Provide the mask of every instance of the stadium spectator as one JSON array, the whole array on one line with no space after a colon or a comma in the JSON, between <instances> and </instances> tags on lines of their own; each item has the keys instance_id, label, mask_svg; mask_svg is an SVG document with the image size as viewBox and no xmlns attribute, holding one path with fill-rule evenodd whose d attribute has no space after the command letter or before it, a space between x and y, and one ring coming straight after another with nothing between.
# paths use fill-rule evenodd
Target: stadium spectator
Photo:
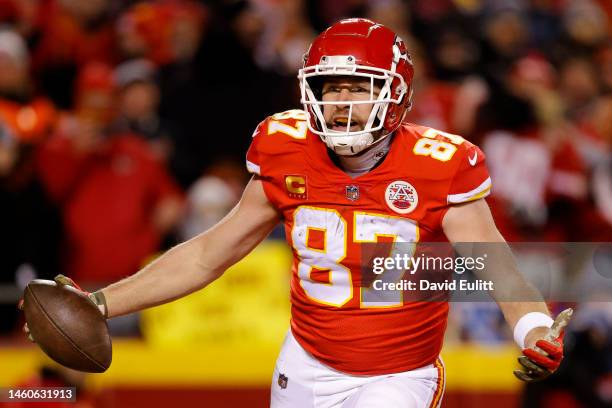
<instances>
[{"instance_id":1,"label":"stadium spectator","mask_svg":"<svg viewBox=\"0 0 612 408\"><path fill-rule=\"evenodd\" d=\"M482 54L481 69L485 77L495 85L499 85L516 59L524 55L528 49L529 39L529 34L526 17L519 8L513 7L503 7L500 5L492 8L484 22L484 41L482 47Z\"/></svg>"},{"instance_id":2,"label":"stadium spectator","mask_svg":"<svg viewBox=\"0 0 612 408\"><path fill-rule=\"evenodd\" d=\"M164 119L160 117L158 112L160 97L160 92L156 81L157 69L149 60L140 59L124 62L114 70L114 79L118 88L117 115L111 127L111 131L115 133L133 133L144 137L153 152L164 162L168 162L173 150L173 142L172 133L168 124Z\"/></svg>"},{"instance_id":3,"label":"stadium spectator","mask_svg":"<svg viewBox=\"0 0 612 408\"><path fill-rule=\"evenodd\" d=\"M77 82L81 84L72 123L59 128L57 133L41 148L39 164L41 176L49 193L61 205L66 233L64 259L65 271L85 281L106 281L126 276L137 270L144 260L158 250L164 236L177 222L181 209L181 194L165 168L141 137L130 133L110 133L108 128L112 115L113 100L112 69L95 65L86 67Z\"/></svg>"},{"instance_id":4,"label":"stadium spectator","mask_svg":"<svg viewBox=\"0 0 612 408\"><path fill-rule=\"evenodd\" d=\"M186 195L186 210L180 226L180 237L181 241L190 239L211 227L223 218L239 200L241 192L247 181L241 165L230 160L221 160L211 166L204 175L197 180L190 188Z\"/></svg>"},{"instance_id":5,"label":"stadium spectator","mask_svg":"<svg viewBox=\"0 0 612 408\"><path fill-rule=\"evenodd\" d=\"M409 40L412 36L410 32L410 8L409 3L401 0L379 0L377 1L368 1L368 9L366 13L366 17L379 22L395 31L401 39Z\"/></svg>"},{"instance_id":6,"label":"stadium spectator","mask_svg":"<svg viewBox=\"0 0 612 408\"><path fill-rule=\"evenodd\" d=\"M590 0L567 1L562 16L565 33L568 38L567 42L569 46L574 52L587 53L591 53L609 37L609 30L607 18L603 11L596 1Z\"/></svg>"},{"instance_id":7,"label":"stadium spectator","mask_svg":"<svg viewBox=\"0 0 612 408\"><path fill-rule=\"evenodd\" d=\"M71 0L50 0L46 6L45 11L45 17L42 21L40 39L34 51L33 62L34 68L41 86L48 96L61 108L68 108L72 106L73 82L80 67L87 63L96 61L112 64L117 60L115 42L115 36L110 11L110 0L93 0L89 1Z\"/></svg>"},{"instance_id":8,"label":"stadium spectator","mask_svg":"<svg viewBox=\"0 0 612 408\"><path fill-rule=\"evenodd\" d=\"M36 143L46 136L53 124L55 114L53 105L46 98L37 96L34 91L34 85L29 72L30 57L29 52L22 37L13 31L3 29L0 33L0 116L5 124L21 141L28 143Z\"/></svg>"},{"instance_id":9,"label":"stadium spectator","mask_svg":"<svg viewBox=\"0 0 612 408\"><path fill-rule=\"evenodd\" d=\"M555 76L554 69L545 59L537 56L530 56L517 61L508 72L502 97L492 97L482 109L481 118L499 113L491 123L500 127L485 133L483 148L491 160L489 164L492 178L496 185L491 200L498 227L508 240L570 240L573 235L571 225L563 215L583 204L587 193L586 169L572 142L572 128L563 119L563 112L558 95L554 89ZM504 124L501 119L508 106L513 106L514 119Z\"/></svg>"},{"instance_id":10,"label":"stadium spectator","mask_svg":"<svg viewBox=\"0 0 612 408\"><path fill-rule=\"evenodd\" d=\"M612 137L612 95L605 95L597 98L589 115L579 123L580 131L575 141L575 146L589 169L590 178L589 183L589 197L588 204L579 215L580 219L578 235L587 241L612 241L612 159L611 155Z\"/></svg>"},{"instance_id":11,"label":"stadium spectator","mask_svg":"<svg viewBox=\"0 0 612 408\"><path fill-rule=\"evenodd\" d=\"M563 26L560 17L561 11L560 2L555 0L536 0L530 2L530 8L526 11L528 16L530 39L530 46L544 53L547 57L551 57L554 52L559 46L559 39L562 35Z\"/></svg>"},{"instance_id":12,"label":"stadium spectator","mask_svg":"<svg viewBox=\"0 0 612 408\"><path fill-rule=\"evenodd\" d=\"M190 0L168 1L160 0L149 2L138 2L128 8L118 17L116 25L117 44L122 58L127 59L146 58L160 66L177 62L188 62L192 60L198 50L205 26L207 11L200 3Z\"/></svg>"},{"instance_id":13,"label":"stadium spectator","mask_svg":"<svg viewBox=\"0 0 612 408\"><path fill-rule=\"evenodd\" d=\"M156 2L140 2L125 10L118 18L115 26L118 50L122 59L148 58L158 64L166 64L169 60L169 53L167 44L164 40L164 36L167 31L167 17Z\"/></svg>"},{"instance_id":14,"label":"stadium spectator","mask_svg":"<svg viewBox=\"0 0 612 408\"><path fill-rule=\"evenodd\" d=\"M239 2L216 5L216 22L205 25L204 40L192 61L180 61L160 67L160 84L162 95L160 111L163 116L180 127L181 140L177 140L176 154L182 164L180 182L185 185L196 181L206 166L219 157L231 157L236 160L241 160L241 153L247 149L253 127L261 118L261 112L274 112L287 105L287 100L296 102L299 98L294 78L281 75L274 64L270 70L259 67L255 60L257 37L252 35L253 23L251 9L248 4ZM246 106L258 106L254 109L247 109Z\"/></svg>"},{"instance_id":15,"label":"stadium spectator","mask_svg":"<svg viewBox=\"0 0 612 408\"><path fill-rule=\"evenodd\" d=\"M559 76L559 90L565 102L568 116L574 120L580 120L592 106L594 100L600 92L600 85L597 71L590 58L582 57L573 57L565 61L561 66Z\"/></svg>"},{"instance_id":16,"label":"stadium spectator","mask_svg":"<svg viewBox=\"0 0 612 408\"><path fill-rule=\"evenodd\" d=\"M171 123L173 138L173 157L170 164L173 173L182 187L188 187L201 173L206 163L213 155L207 151L206 140L202 135L208 133L204 127L214 116L206 117L206 104L208 89L202 85L200 64L198 56L207 27L207 9L197 2L191 1L155 1L137 3L122 12L116 25L118 40L118 46L124 60L144 58L153 62L157 67L156 81L160 91L159 108L160 117ZM205 61L203 66L206 70L209 61ZM204 116L210 120L202 120Z\"/></svg>"},{"instance_id":17,"label":"stadium spectator","mask_svg":"<svg viewBox=\"0 0 612 408\"><path fill-rule=\"evenodd\" d=\"M257 42L254 46L254 60L263 69L274 70L286 75L291 75L301 67L303 50L306 49L314 36L314 32L309 26L303 15L304 1L288 1L276 2L253 2L251 13L255 14L254 18L260 20L261 30Z\"/></svg>"},{"instance_id":18,"label":"stadium spectator","mask_svg":"<svg viewBox=\"0 0 612 408\"><path fill-rule=\"evenodd\" d=\"M55 121L55 110L48 100L35 94L29 74L29 55L24 39L13 30L0 30L0 223L2 230L0 237L0 246L2 253L0 260L0 283L13 285L20 279L28 280L37 277L52 277L57 271L60 228L59 215L46 196L36 176L34 161L37 145L47 137ZM13 305L0 303L0 332L5 332L14 326L17 317Z\"/></svg>"},{"instance_id":19,"label":"stadium spectator","mask_svg":"<svg viewBox=\"0 0 612 408\"><path fill-rule=\"evenodd\" d=\"M423 49L413 41L412 59L415 66L415 73L413 89L414 99L419 104L414 104L412 110L408 113L407 122L420 123L451 133L463 135L470 138L475 127L476 115L481 104L488 98L488 87L482 79L474 76L459 78L455 81L441 80L434 74L432 65L424 54Z\"/></svg>"}]
</instances>

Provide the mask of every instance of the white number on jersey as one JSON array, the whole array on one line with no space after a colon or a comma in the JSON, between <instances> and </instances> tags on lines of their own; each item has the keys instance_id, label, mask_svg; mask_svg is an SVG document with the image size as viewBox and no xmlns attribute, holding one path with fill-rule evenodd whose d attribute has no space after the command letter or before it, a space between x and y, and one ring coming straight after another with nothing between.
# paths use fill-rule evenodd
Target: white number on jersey
<instances>
[{"instance_id":1,"label":"white number on jersey","mask_svg":"<svg viewBox=\"0 0 612 408\"><path fill-rule=\"evenodd\" d=\"M347 221L335 210L315 207L301 206L295 210L293 226L291 233L294 248L299 258L298 275L301 285L307 296L321 304L341 307L354 297L351 271L341 263L347 255ZM394 243L414 243L418 241L418 227L415 222L404 218L380 214L361 212L355 212L352 220L354 243L376 243L378 237L391 237ZM380 300L379 294L370 288L361 288L359 295L362 307L374 307L397 306L402 304L401 292L386 292L384 300ZM324 244L322 250L308 247L308 237L311 230L322 231L324 238ZM404 271L397 270L389 270L377 277L386 282L397 282L401 277ZM329 270L329 283L312 280L311 273L315 270ZM415 246L404 244L400 246L394 245L389 256L393 256L400 251L406 252L406 247L411 252L406 255L411 256Z\"/></svg>"}]
</instances>

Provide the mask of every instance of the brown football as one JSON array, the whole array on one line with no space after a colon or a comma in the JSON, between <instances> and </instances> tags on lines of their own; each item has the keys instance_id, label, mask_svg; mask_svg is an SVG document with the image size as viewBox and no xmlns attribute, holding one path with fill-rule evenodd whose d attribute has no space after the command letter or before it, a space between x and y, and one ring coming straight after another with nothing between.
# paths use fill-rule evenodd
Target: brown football
<instances>
[{"instance_id":1,"label":"brown football","mask_svg":"<svg viewBox=\"0 0 612 408\"><path fill-rule=\"evenodd\" d=\"M23 308L30 333L35 341L48 356L57 362L67 367L81 371L98 373L106 371L111 364L112 356L112 345L106 321L98 309L88 298L84 293L70 286L58 285L55 281L43 280L32 280L25 289Z\"/></svg>"}]
</instances>

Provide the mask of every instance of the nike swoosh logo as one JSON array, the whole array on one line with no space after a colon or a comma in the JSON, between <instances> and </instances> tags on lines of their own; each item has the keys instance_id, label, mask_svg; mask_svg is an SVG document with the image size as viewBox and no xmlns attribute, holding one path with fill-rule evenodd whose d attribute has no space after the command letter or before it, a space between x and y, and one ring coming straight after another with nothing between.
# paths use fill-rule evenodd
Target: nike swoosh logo
<instances>
[{"instance_id":1,"label":"nike swoosh logo","mask_svg":"<svg viewBox=\"0 0 612 408\"><path fill-rule=\"evenodd\" d=\"M477 161L478 155L477 151L475 151L473 156L472 157L468 157L468 160L471 166L475 166Z\"/></svg>"}]
</instances>

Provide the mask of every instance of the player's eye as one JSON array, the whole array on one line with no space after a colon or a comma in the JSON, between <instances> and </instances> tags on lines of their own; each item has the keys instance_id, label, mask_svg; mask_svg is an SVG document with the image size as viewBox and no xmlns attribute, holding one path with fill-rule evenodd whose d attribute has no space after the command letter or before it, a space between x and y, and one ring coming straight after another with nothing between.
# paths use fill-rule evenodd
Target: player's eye
<instances>
[{"instance_id":1,"label":"player's eye","mask_svg":"<svg viewBox=\"0 0 612 408\"><path fill-rule=\"evenodd\" d=\"M339 93L340 91L340 87L336 86L328 86L323 88L323 94L335 93Z\"/></svg>"},{"instance_id":2,"label":"player's eye","mask_svg":"<svg viewBox=\"0 0 612 408\"><path fill-rule=\"evenodd\" d=\"M351 93L370 93L370 90L367 88L360 86L355 86L350 89Z\"/></svg>"}]
</instances>

